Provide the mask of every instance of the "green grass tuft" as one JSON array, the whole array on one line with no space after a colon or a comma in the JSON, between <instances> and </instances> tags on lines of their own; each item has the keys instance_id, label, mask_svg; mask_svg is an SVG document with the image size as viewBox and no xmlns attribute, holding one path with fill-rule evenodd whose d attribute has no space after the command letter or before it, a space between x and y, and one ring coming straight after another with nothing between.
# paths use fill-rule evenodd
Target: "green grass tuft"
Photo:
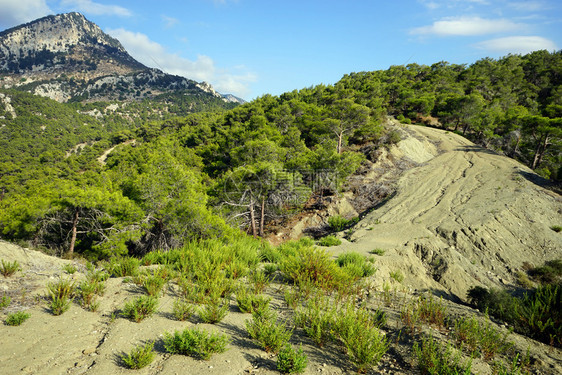
<instances>
[{"instance_id":1,"label":"green grass tuft","mask_svg":"<svg viewBox=\"0 0 562 375\"><path fill-rule=\"evenodd\" d=\"M31 316L30 314L23 311L19 311L14 313L8 314L8 315L5 321L5 324L9 326L19 326Z\"/></svg>"}]
</instances>

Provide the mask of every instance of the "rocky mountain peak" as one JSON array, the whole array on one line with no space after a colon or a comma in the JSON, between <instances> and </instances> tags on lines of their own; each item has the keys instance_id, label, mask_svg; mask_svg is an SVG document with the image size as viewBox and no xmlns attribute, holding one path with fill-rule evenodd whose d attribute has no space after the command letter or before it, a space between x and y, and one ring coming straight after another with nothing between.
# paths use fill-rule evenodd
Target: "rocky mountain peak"
<instances>
[{"instance_id":1,"label":"rocky mountain peak","mask_svg":"<svg viewBox=\"0 0 562 375\"><path fill-rule=\"evenodd\" d=\"M0 86L7 88L13 87L62 102L71 100L84 101L113 100L137 100L171 92L181 92L190 95L217 98L229 103L206 82L199 83L183 77L167 74L157 69L148 68L130 56L118 40L103 32L99 26L88 20L80 13L74 12L65 14L52 15L0 32Z\"/></svg>"},{"instance_id":2,"label":"rocky mountain peak","mask_svg":"<svg viewBox=\"0 0 562 375\"><path fill-rule=\"evenodd\" d=\"M0 32L0 71L15 74L27 74L32 73L46 75L53 77L62 72L67 73L77 73L83 76L96 72L98 76L113 71L124 73L141 70L147 68L130 56L119 41L106 34L95 24L89 21L80 13L73 12L65 14L52 15Z\"/></svg>"}]
</instances>

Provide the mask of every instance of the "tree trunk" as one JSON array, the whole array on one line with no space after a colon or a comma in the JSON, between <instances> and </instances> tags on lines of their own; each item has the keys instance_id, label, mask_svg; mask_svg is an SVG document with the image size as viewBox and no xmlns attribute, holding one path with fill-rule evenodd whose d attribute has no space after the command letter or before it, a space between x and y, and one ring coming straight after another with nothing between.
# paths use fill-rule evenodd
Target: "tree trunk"
<instances>
[{"instance_id":1,"label":"tree trunk","mask_svg":"<svg viewBox=\"0 0 562 375\"><path fill-rule=\"evenodd\" d=\"M545 151L548 144L548 134L545 134L544 139L538 145L534 156L533 161L531 168L533 170L537 168L541 162Z\"/></svg>"},{"instance_id":2,"label":"tree trunk","mask_svg":"<svg viewBox=\"0 0 562 375\"><path fill-rule=\"evenodd\" d=\"M518 136L517 139L516 143L510 155L511 158L515 158L515 156L518 151L519 143L520 145L521 136Z\"/></svg>"},{"instance_id":3,"label":"tree trunk","mask_svg":"<svg viewBox=\"0 0 562 375\"><path fill-rule=\"evenodd\" d=\"M262 196L261 209L260 216L261 214L260 220L259 235L260 237L264 237L264 228L265 210L265 197Z\"/></svg>"},{"instance_id":4,"label":"tree trunk","mask_svg":"<svg viewBox=\"0 0 562 375\"><path fill-rule=\"evenodd\" d=\"M257 238L256 228L255 221L254 202L252 200L249 205L250 217L251 224L252 234L254 238Z\"/></svg>"},{"instance_id":5,"label":"tree trunk","mask_svg":"<svg viewBox=\"0 0 562 375\"><path fill-rule=\"evenodd\" d=\"M341 154L342 144L343 132L340 132L338 135L337 154Z\"/></svg>"},{"instance_id":6,"label":"tree trunk","mask_svg":"<svg viewBox=\"0 0 562 375\"><path fill-rule=\"evenodd\" d=\"M79 209L77 208L74 214L74 217L72 225L71 237L69 249L67 254L70 259L73 256L76 239L77 230L77 226L79 218Z\"/></svg>"}]
</instances>

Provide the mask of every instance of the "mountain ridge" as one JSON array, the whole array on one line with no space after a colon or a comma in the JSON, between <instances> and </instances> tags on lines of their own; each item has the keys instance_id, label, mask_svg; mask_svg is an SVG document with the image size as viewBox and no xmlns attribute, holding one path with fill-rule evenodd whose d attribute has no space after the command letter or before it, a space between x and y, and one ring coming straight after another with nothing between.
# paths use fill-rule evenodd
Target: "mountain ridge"
<instances>
[{"instance_id":1,"label":"mountain ridge","mask_svg":"<svg viewBox=\"0 0 562 375\"><path fill-rule=\"evenodd\" d=\"M56 15L50 15L0 32L0 86L7 88L15 88L62 102L73 101L93 101L116 100L127 101L144 99L171 92L183 92L187 95L205 96L217 98L227 103L243 103L241 99L218 93L207 82L198 82L184 77L168 74L158 69L147 67L133 58L118 40L103 32L99 26L88 20L81 13L73 12Z\"/></svg>"}]
</instances>

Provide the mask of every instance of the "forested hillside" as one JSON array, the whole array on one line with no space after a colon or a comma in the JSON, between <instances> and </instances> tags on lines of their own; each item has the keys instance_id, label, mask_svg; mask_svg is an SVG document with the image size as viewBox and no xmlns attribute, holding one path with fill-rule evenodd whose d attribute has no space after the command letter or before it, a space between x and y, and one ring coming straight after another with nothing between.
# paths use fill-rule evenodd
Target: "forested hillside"
<instances>
[{"instance_id":1,"label":"forested hillside","mask_svg":"<svg viewBox=\"0 0 562 375\"><path fill-rule=\"evenodd\" d=\"M236 236L235 226L261 236L270 222L299 211L313 195L330 195L343 188L345 179L357 170L365 157L364 151L398 142L401 137L381 125L388 114L404 122L423 123L456 131L487 147L520 160L545 177L555 180L562 178L562 52L538 51L525 56L511 55L498 60L483 59L469 66L447 64L394 66L384 71L363 72L346 75L334 85L321 85L287 93L277 97L267 95L227 111L208 111L157 121L137 103L138 111L128 116L116 115L105 106L65 104L8 91L16 116L10 112L7 100L0 103L0 146L7 151L2 154L0 220L1 235L9 240L31 241L34 245L56 250L59 254L76 251L93 258L101 258L123 253L140 254L156 249L171 249L191 239ZM116 146L101 163L98 158L112 146ZM97 109L102 115L77 114Z\"/></svg>"}]
</instances>

